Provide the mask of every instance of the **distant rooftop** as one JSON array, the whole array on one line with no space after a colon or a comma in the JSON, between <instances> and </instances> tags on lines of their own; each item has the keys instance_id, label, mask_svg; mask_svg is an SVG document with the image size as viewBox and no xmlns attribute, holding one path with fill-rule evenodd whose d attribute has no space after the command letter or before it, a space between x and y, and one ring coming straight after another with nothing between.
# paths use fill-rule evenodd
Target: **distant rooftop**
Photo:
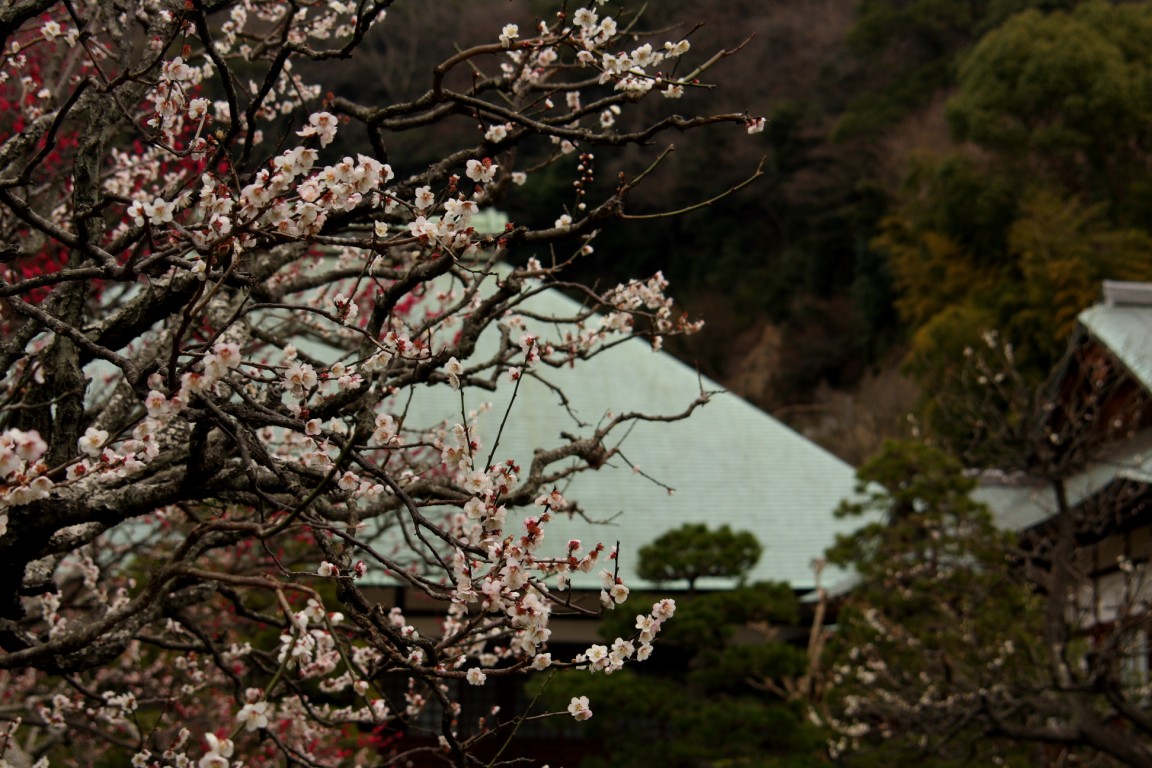
<instances>
[{"instance_id":1,"label":"distant rooftop","mask_svg":"<svg viewBox=\"0 0 1152 768\"><path fill-rule=\"evenodd\" d=\"M1104 281L1104 302L1081 312L1078 318L1081 325L1097 340L1111 351L1116 357L1140 382L1145 389L1152 392L1152 283Z\"/></svg>"},{"instance_id":2,"label":"distant rooftop","mask_svg":"<svg viewBox=\"0 0 1152 768\"><path fill-rule=\"evenodd\" d=\"M1152 393L1152 283L1104 281L1102 302L1081 312L1078 317L1079 324L1097 342L1106 348L1148 391ZM1046 520L1057 512L1052 486L1023 481L1020 477L985 475L973 496L991 507L1000 526L1015 530L1023 530ZM1144 434L1123 444L1067 481L1066 490L1070 503L1079 504L1117 480L1152 481L1152 435Z\"/></svg>"}]
</instances>

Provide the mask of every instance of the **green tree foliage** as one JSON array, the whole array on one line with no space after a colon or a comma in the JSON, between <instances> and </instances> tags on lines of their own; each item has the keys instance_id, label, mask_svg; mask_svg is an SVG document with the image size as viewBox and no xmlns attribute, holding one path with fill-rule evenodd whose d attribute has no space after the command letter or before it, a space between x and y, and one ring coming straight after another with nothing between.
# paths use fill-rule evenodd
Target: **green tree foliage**
<instances>
[{"instance_id":1,"label":"green tree foliage","mask_svg":"<svg viewBox=\"0 0 1152 768\"><path fill-rule=\"evenodd\" d=\"M719 592L697 593L679 601L675 617L664 626L649 669L628 667L607 677L574 670L558 673L543 688L542 696L548 705L564 707L573 696L587 695L595 716L580 725L587 737L604 745L601 753L585 759L584 768L606 768L657 765L668 768L697 768L720 765L754 768L801 768L823 764L824 733L807 721L801 703L773 692L783 689L779 682L803 676L808 664L803 651L780 640L783 630L799 622L799 607L791 589L783 583L757 583ZM691 541L667 534L651 544L641 556L645 561L674 562L686 545L698 556L734 557L724 575L740 577L755 563L761 548L750 532L714 531L700 525L700 530L683 528L675 533L700 536L705 546L694 547ZM608 615L601 630L604 637L629 636L634 616L621 610ZM701 569L695 563L684 566L693 573Z\"/></svg>"},{"instance_id":2,"label":"green tree foliage","mask_svg":"<svg viewBox=\"0 0 1152 768\"><path fill-rule=\"evenodd\" d=\"M969 157L957 154L941 158L917 157L901 191L902 204L884 219L871 247L886 257L897 294L895 305L913 340L908 362L929 392L953 382L955 365L966 347L973 345L983 332L1010 322L1018 308L1019 297L1015 286L1020 277L1008 257L1009 234L1019 206L1018 194L1008 177L982 167ZM1046 358L1036 364L1038 372L1051 361ZM1054 346L1045 334L1045 349Z\"/></svg>"},{"instance_id":3,"label":"green tree foliage","mask_svg":"<svg viewBox=\"0 0 1152 768\"><path fill-rule=\"evenodd\" d=\"M631 768L650 765L665 768L699 768L722 765L737 768L807 768L823 765L821 734L802 717L798 707L786 704L766 705L762 696L754 692L741 696L693 693L681 680L651 676L626 669L609 677L559 673L545 692L545 698L560 707L573 695L588 695L595 716L580 726L584 735L603 746L603 752L584 758L580 768Z\"/></svg>"},{"instance_id":4,"label":"green tree foliage","mask_svg":"<svg viewBox=\"0 0 1152 768\"><path fill-rule=\"evenodd\" d=\"M985 36L973 49L959 69L959 92L949 106L949 119L959 140L969 140L1000 153L1003 161L1042 169L1067 190L1110 202L1119 211L1134 179L1146 172L1152 116L1152 49L1146 43L1152 36L1152 6L1088 2L1069 12L1042 13L1034 10L1019 14Z\"/></svg>"},{"instance_id":5,"label":"green tree foliage","mask_svg":"<svg viewBox=\"0 0 1152 768\"><path fill-rule=\"evenodd\" d=\"M1074 0L997 0L974 2L966 0L864 0L859 6L856 22L848 36L848 42L857 59L853 74L859 89L839 121L834 133L841 140L854 136L873 136L883 133L912 111L923 107L933 94L952 85L956 61L981 34L997 26L1010 16L1031 7L1049 8L1070 6Z\"/></svg>"},{"instance_id":6,"label":"green tree foliage","mask_svg":"<svg viewBox=\"0 0 1152 768\"><path fill-rule=\"evenodd\" d=\"M860 580L839 613L838 630L829 645L831 680L827 704L829 717L841 736L838 744L847 765L987 765L994 756L1008 765L1031 765L1037 754L995 735L997 721L1042 719L1041 712L1019 713L1020 697L1037 688L1045 677L1037 662L1043 606L1010 558L1012 538L996 529L987 508L969 498L976 482L963 475L960 463L938 449L923 444L891 442L858 472L863 501L842 505L842 516L880 510L885 518L839 540L829 552L830 561L854 569Z\"/></svg>"},{"instance_id":7,"label":"green tree foliage","mask_svg":"<svg viewBox=\"0 0 1152 768\"><path fill-rule=\"evenodd\" d=\"M858 602L870 586L892 587L931 586L942 576L966 580L996 576L1007 570L1007 563L988 572L988 566L1000 560L1008 540L994 528L988 508L969 497L977 481L964 475L961 463L940 449L920 442L888 441L880 453L857 471L859 501L843 502L837 516L860 516L879 510L882 520L865 525L849 536L841 535L827 554L831 562L854 568L864 587L854 592L852 602ZM910 594L879 594L871 596L910 614L924 607L905 603ZM910 589L931 600L931 589Z\"/></svg>"},{"instance_id":8,"label":"green tree foliage","mask_svg":"<svg viewBox=\"0 0 1152 768\"><path fill-rule=\"evenodd\" d=\"M997 328L1016 342L1024 360L1039 373L1050 367L1072 327L1076 314L1096 300L1102 279L1146 280L1152 277L1152 264L1146 255L1152 250L1152 239L1144 231L1111 223L1101 203L1086 205L1043 184L1029 192L1011 188L1008 177L979 169L971 159L956 155L937 160L922 159L909 176L906 205L885 220L873 247L887 254L899 296L895 304L905 322L918 334L916 353L930 353L936 337L932 328L943 314L953 327L956 313L980 314L986 324L975 331ZM969 334L960 348L943 350L955 358L975 337Z\"/></svg>"},{"instance_id":9,"label":"green tree foliage","mask_svg":"<svg viewBox=\"0 0 1152 768\"><path fill-rule=\"evenodd\" d=\"M1040 189L1027 200L1009 233L1008 249L1019 269L1024 289L1024 311L1016 317L1025 334L1036 335L1038 342L1046 332L1054 343L1062 343L1072 333L1077 313L1098 298L1102 279L1152 280L1152 236L1140 229L1112 227L1106 216L1103 203L1085 206L1072 199L1056 195L1052 190Z\"/></svg>"},{"instance_id":10,"label":"green tree foliage","mask_svg":"<svg viewBox=\"0 0 1152 768\"><path fill-rule=\"evenodd\" d=\"M734 531L726 524L713 531L704 524L686 523L680 527L666 532L649 544L640 548L637 572L641 578L658 583L686 580L692 592L697 580L702 577L739 577L744 575L758 562L763 549L752 533L745 531Z\"/></svg>"}]
</instances>

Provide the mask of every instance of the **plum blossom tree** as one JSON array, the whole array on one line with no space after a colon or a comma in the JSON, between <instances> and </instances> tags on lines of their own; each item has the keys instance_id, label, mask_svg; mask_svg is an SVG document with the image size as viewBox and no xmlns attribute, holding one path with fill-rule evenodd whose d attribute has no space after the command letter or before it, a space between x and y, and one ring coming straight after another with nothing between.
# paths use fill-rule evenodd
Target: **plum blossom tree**
<instances>
[{"instance_id":1,"label":"plum blossom tree","mask_svg":"<svg viewBox=\"0 0 1152 768\"><path fill-rule=\"evenodd\" d=\"M850 765L872 765L892 761L929 765L995 764L1026 765L1037 757L985 722L984 717L1012 711L1024 693L1043 688L1043 671L1036 662L1042 618L1041 603L1010 556L1013 538L995 527L988 509L968 497L977 482L962 474L962 465L940 449L919 443L892 441L858 472L862 501L842 506L843 514L860 514L869 509L882 511L883 518L840 540L829 553L831 561L855 567L860 582L838 613L838 630L829 642L827 696L816 709L836 732L829 747L834 757Z\"/></svg>"},{"instance_id":2,"label":"plum blossom tree","mask_svg":"<svg viewBox=\"0 0 1152 768\"><path fill-rule=\"evenodd\" d=\"M608 222L630 218L626 195L650 174L621 179L596 200L590 180L596 152L651 144L662 132L728 122L753 133L764 124L744 114L668 115L643 126L626 120L631 105L696 89L710 66L736 49L698 58L682 34L636 42L637 17L610 18L598 4L530 25L511 23L435 65L422 94L408 101L369 105L328 93L305 75L327 60L351 58L368 35L404 34L384 17L391 0L261 2L257 0L16 0L0 10L0 503L0 764L177 766L390 764L414 758L381 735L405 729L431 701L443 714L425 751L462 766L500 724L463 723L449 681L481 686L556 664L595 665L588 654L557 660L547 650L551 614L575 609L562 585L571 571L613 567L603 545L580 551L544 543L549 520L570 504L556 488L564 477L611 461L619 435L637 420L682 418L706 400L703 394L680 414L616 413L524 458L479 441L480 420L518 418L465 407L464 393L540 379L633 337L660 340L698 327L674 313L661 276L596 291L563 281L563 273ZM554 227L483 231L476 217L541 167L572 152L582 159L579 192ZM359 581L372 568L446 606L440 635L422 635L397 607L372 602ZM411 166L389 154L390 138L448 121L469 125L432 165ZM674 606L665 602L640 615L620 665L643 657ZM580 296L584 309L572 317L540 317L525 305L534 295L562 287ZM414 407L428 392L460 390L455 411L423 423ZM591 717L597 703L578 696L561 716ZM516 152L530 145L544 161L520 166ZM605 603L612 608L629 593L617 582ZM381 547L381 531L402 546Z\"/></svg>"}]
</instances>

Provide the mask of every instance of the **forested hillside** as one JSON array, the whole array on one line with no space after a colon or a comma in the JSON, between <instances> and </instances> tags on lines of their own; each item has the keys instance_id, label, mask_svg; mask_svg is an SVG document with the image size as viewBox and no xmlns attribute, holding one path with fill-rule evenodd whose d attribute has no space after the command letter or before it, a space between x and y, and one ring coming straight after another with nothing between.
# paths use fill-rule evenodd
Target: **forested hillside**
<instances>
[{"instance_id":1,"label":"forested hillside","mask_svg":"<svg viewBox=\"0 0 1152 768\"><path fill-rule=\"evenodd\" d=\"M764 175L742 190L676 220L654 217L642 227L607 228L578 269L583 280L601 283L665 270L685 308L709 321L706 332L672 350L735 391L808 432L851 461L860 461L886 436L908 428L907 412L919 413L918 428L948 433L939 413L921 403L917 392L947 389L968 348L990 329L1012 344L1022 374L1038 379L1057 360L1077 311L1095 300L1101 279L1152 279L1152 188L1148 175L1152 96L1152 9L1149 5L1011 0L780 0L660 0L630 27L637 37L678 24L696 48L742 50L717 62L707 80L719 84L719 109L754 103L771 120L759 140L730 144L706 130L680 141L632 204L655 215L709 199L748 178L764 156ZM333 93L416 94L430 63L452 53L455 30L482 30L497 24L481 3L439 2L390 10L415 17L424 33L377 46L378 69L368 72L325 64ZM606 191L645 168L637 164L603 165L578 153L508 191L504 204L513 221L529 223L542 198L578 206L578 183ZM550 4L512 0L507 7L529 23ZM424 144L415 140L388 150L418 162ZM476 123L462 116L435 130L478 131ZM545 158L554 146L527 147ZM687 92L683 110L689 112L696 93Z\"/></svg>"}]
</instances>

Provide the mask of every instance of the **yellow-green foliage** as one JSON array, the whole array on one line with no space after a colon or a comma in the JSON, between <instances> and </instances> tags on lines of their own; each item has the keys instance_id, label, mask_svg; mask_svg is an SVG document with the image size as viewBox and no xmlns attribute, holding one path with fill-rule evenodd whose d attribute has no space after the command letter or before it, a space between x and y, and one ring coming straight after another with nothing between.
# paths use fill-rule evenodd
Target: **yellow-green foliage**
<instances>
[{"instance_id":1,"label":"yellow-green foliage","mask_svg":"<svg viewBox=\"0 0 1152 768\"><path fill-rule=\"evenodd\" d=\"M1152 280L1152 235L1133 228L1116 228L1106 219L1104 203L1085 206L1073 199L1061 196L1049 189L1040 189L1022 206L1021 215L1013 224L1009 233L1009 251L1020 271L1026 299L1026 312L1037 316L1038 326L1047 328L1055 342L1064 341L1073 329L1077 312L1097 300L1102 279Z\"/></svg>"}]
</instances>

